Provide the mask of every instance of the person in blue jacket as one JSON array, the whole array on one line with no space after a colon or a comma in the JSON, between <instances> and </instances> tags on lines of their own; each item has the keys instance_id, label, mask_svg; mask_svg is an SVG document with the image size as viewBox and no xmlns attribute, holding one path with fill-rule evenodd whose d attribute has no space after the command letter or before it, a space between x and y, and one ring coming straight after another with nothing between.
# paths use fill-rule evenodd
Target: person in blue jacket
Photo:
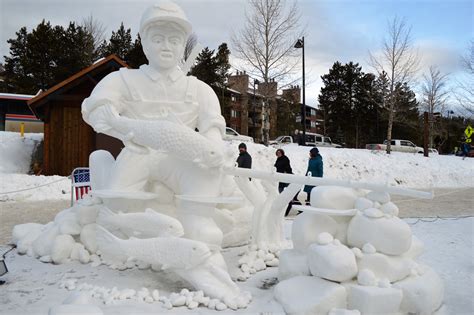
<instances>
[{"instance_id":1,"label":"person in blue jacket","mask_svg":"<svg viewBox=\"0 0 474 315\"><path fill-rule=\"evenodd\" d=\"M322 157L319 153L319 152L318 148L314 147L309 151L310 158L308 162L308 168L306 173L307 177L310 173L312 177L323 177L323 162ZM311 190L316 186L305 185L304 190L307 194L307 199L309 202L310 198Z\"/></svg>"}]
</instances>

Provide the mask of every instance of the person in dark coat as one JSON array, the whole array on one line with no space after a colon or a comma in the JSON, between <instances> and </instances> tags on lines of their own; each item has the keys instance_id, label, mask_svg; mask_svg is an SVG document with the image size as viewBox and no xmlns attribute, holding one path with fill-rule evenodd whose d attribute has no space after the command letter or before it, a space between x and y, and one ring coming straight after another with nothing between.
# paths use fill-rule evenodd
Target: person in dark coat
<instances>
[{"instance_id":1,"label":"person in dark coat","mask_svg":"<svg viewBox=\"0 0 474 315\"><path fill-rule=\"evenodd\" d=\"M251 155L247 152L247 148L245 143L241 143L238 147L240 152L238 157L237 159L237 163L239 168L246 168L251 169L252 163L252 159Z\"/></svg>"},{"instance_id":2,"label":"person in dark coat","mask_svg":"<svg viewBox=\"0 0 474 315\"><path fill-rule=\"evenodd\" d=\"M310 158L308 162L308 168L306 173L307 177L310 173L312 177L323 177L323 162L322 157L319 153L319 149L315 147L310 150L309 156L310 154ZM307 199L310 200L310 198L311 190L316 186L305 185L304 190L308 195Z\"/></svg>"},{"instance_id":3,"label":"person in dark coat","mask_svg":"<svg viewBox=\"0 0 474 315\"><path fill-rule=\"evenodd\" d=\"M292 171L289 158L285 155L285 153L283 149L277 149L276 152L277 159L274 165L276 167L276 171L279 173L293 174ZM280 182L278 187L280 194L284 189L284 188L288 186L288 183L284 183Z\"/></svg>"},{"instance_id":4,"label":"person in dark coat","mask_svg":"<svg viewBox=\"0 0 474 315\"><path fill-rule=\"evenodd\" d=\"M282 149L277 149L276 153L277 159L274 165L276 167L276 171L279 173L293 174L289 159L285 154L284 150ZM280 182L278 188L280 194L289 184L287 183ZM291 209L292 204L290 202L287 207L285 214L287 217Z\"/></svg>"}]
</instances>

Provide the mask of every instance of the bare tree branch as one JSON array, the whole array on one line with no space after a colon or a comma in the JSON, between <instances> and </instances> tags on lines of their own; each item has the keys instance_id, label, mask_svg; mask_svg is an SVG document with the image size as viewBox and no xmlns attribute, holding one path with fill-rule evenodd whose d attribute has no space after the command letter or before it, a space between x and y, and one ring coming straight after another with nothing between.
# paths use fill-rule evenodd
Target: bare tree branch
<instances>
[{"instance_id":1,"label":"bare tree branch","mask_svg":"<svg viewBox=\"0 0 474 315\"><path fill-rule=\"evenodd\" d=\"M105 38L105 34L106 30L105 26L101 22L94 18L92 14L82 20L82 27L88 32L92 35L94 42L94 48L97 49L104 40Z\"/></svg>"},{"instance_id":2,"label":"bare tree branch","mask_svg":"<svg viewBox=\"0 0 474 315\"><path fill-rule=\"evenodd\" d=\"M396 99L394 94L397 83L408 83L412 81L419 69L420 57L417 51L413 50L411 34L411 27L408 26L405 20L396 17L392 20L388 22L387 37L383 40L381 53L379 56L369 51L369 63L380 75L385 72L389 81L389 92L384 103L388 105L388 115L387 138L388 142L387 149L388 154L391 150L391 144L392 128L397 108Z\"/></svg>"}]
</instances>

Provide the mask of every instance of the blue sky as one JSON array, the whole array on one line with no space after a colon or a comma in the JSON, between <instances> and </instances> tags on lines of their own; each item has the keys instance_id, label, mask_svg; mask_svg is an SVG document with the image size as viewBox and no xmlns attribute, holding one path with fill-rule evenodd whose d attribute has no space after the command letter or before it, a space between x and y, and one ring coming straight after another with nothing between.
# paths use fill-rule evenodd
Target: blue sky
<instances>
[{"instance_id":1,"label":"blue sky","mask_svg":"<svg viewBox=\"0 0 474 315\"><path fill-rule=\"evenodd\" d=\"M307 103L314 105L321 86L320 76L328 71L332 64L338 60L344 62L352 61L361 63L365 72L373 71L367 65L369 51L377 52L385 35L388 20L396 16L403 18L412 26L413 43L423 57L421 74L432 64L438 65L442 70L450 73L453 80L461 75L458 66L460 55L466 52L470 40L474 39L474 1L462 0L447 1L429 0L402 1L396 0L341 1L337 0L300 0L299 4L302 12L302 21L306 28ZM26 25L30 31L44 18L52 23L66 25L70 20L79 21L91 14L103 23L109 33L119 27L121 21L136 34L141 13L148 6L156 2L152 0L84 0L80 1L64 0L0 0L0 56L8 54L8 46L6 40L15 36L15 31ZM241 28L249 1L242 0L177 0L189 17L198 36L200 43L213 49L223 42L230 43L230 37L232 32ZM294 78L300 77L298 72Z\"/></svg>"}]
</instances>

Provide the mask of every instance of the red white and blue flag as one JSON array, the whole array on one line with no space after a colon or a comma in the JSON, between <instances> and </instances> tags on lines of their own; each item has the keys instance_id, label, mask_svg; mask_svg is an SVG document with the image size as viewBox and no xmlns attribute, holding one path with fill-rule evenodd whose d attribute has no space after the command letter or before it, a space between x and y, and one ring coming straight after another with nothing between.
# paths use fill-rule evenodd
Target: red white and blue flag
<instances>
[{"instance_id":1,"label":"red white and blue flag","mask_svg":"<svg viewBox=\"0 0 474 315\"><path fill-rule=\"evenodd\" d=\"M72 175L72 184L74 191L75 195L75 199L76 201L83 198L84 195L87 195L91 188L90 185L90 175L89 168L77 168L73 170Z\"/></svg>"}]
</instances>

